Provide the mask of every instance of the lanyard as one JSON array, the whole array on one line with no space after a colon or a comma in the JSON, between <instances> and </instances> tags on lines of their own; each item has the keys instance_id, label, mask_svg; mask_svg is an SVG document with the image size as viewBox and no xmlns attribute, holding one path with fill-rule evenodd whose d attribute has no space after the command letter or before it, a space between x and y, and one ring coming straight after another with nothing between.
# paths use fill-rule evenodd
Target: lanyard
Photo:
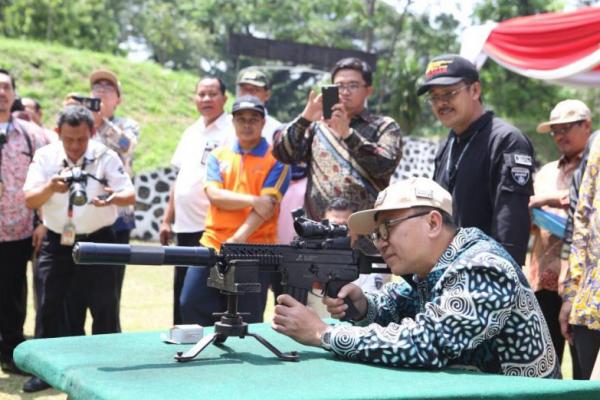
<instances>
[{"instance_id":1,"label":"lanyard","mask_svg":"<svg viewBox=\"0 0 600 400\"><path fill-rule=\"evenodd\" d=\"M460 154L457 160L452 167L452 158L453 146L455 141L455 137L452 137L450 143L450 149L447 160L446 167L446 172L448 177L448 181L449 189L453 189L455 182L458 169L464 156L467 152L471 143L472 143L476 136L481 130L477 130L471 137L465 147Z\"/></svg>"},{"instance_id":2,"label":"lanyard","mask_svg":"<svg viewBox=\"0 0 600 400\"><path fill-rule=\"evenodd\" d=\"M8 136L9 132L11 132L13 125L12 116L9 120L5 133L0 135L0 182L3 182L2 173L2 164L3 148L5 144L6 144L8 140Z\"/></svg>"}]
</instances>

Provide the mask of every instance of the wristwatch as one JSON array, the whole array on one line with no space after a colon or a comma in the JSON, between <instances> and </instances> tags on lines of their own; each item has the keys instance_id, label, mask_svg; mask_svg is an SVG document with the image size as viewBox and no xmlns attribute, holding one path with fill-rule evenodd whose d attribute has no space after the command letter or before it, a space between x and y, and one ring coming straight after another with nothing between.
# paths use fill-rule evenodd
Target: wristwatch
<instances>
[{"instance_id":1,"label":"wristwatch","mask_svg":"<svg viewBox=\"0 0 600 400\"><path fill-rule=\"evenodd\" d=\"M331 339L333 328L333 326L328 326L324 332L322 334L320 338L320 343L321 347L328 351L331 351Z\"/></svg>"}]
</instances>

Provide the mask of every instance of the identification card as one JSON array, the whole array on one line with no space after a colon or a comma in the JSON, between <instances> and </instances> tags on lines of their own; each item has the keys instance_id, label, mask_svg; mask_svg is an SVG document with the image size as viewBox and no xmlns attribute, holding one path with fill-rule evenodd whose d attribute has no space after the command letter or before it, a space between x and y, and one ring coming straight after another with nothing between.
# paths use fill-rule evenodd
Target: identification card
<instances>
[{"instance_id":1,"label":"identification card","mask_svg":"<svg viewBox=\"0 0 600 400\"><path fill-rule=\"evenodd\" d=\"M71 221L70 219L65 225L63 229L61 237L60 244L64 246L73 246L75 242L76 231L75 226Z\"/></svg>"}]
</instances>

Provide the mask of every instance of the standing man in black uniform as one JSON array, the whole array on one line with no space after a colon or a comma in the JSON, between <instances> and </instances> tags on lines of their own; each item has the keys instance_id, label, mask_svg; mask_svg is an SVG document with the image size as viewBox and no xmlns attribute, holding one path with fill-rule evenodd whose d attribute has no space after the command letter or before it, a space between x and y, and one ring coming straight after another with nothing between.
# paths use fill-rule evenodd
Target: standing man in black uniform
<instances>
[{"instance_id":1,"label":"standing man in black uniform","mask_svg":"<svg viewBox=\"0 0 600 400\"><path fill-rule=\"evenodd\" d=\"M485 109L482 100L482 89L477 69L471 62L457 55L441 55L431 60L427 67L424 83L418 88L418 95L426 94L434 114L444 126L451 129L446 141L441 145L435 160L434 180L450 192L454 200L453 215L455 224L462 227L478 227L503 245L519 265L524 265L529 234L529 219L528 200L533 193L532 178L534 157L532 143L519 129L494 116L493 112Z\"/></svg>"}]
</instances>

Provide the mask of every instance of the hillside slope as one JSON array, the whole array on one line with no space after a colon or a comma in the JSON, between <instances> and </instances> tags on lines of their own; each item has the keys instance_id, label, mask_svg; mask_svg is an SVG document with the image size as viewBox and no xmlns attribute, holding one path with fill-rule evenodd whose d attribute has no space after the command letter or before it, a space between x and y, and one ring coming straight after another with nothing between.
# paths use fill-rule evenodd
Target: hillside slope
<instances>
[{"instance_id":1,"label":"hillside slope","mask_svg":"<svg viewBox=\"0 0 600 400\"><path fill-rule=\"evenodd\" d=\"M22 97L30 96L39 100L43 108L45 125L50 128L54 127L56 112L61 109L63 99L67 93L74 92L89 95L88 75L96 68L104 67L114 71L118 76L123 87L123 102L117 111L117 115L125 115L133 118L140 124L142 137L136 151L134 168L136 172L151 170L160 166L167 166L183 130L198 117L193 101L194 86L198 78L189 72L178 72L165 69L151 62L134 63L121 57L87 51L82 51L61 46L31 41L6 39L0 36L0 67L9 69L16 78L17 93Z\"/></svg>"}]
</instances>

